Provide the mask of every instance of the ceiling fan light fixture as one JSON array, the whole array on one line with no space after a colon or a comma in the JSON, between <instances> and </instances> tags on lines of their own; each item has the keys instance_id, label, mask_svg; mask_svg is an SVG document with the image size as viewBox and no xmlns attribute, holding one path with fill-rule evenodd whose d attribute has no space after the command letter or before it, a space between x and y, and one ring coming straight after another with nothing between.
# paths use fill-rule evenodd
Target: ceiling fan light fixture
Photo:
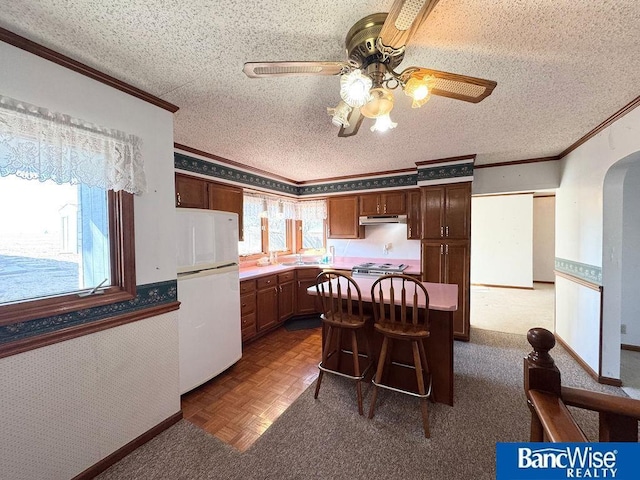
<instances>
[{"instance_id":1,"label":"ceiling fan light fixture","mask_svg":"<svg viewBox=\"0 0 640 480\"><path fill-rule=\"evenodd\" d=\"M380 132L384 132L390 129L396 128L397 124L391 120L389 114L388 114L377 117L375 123L370 129L373 132L377 131Z\"/></svg>"},{"instance_id":2,"label":"ceiling fan light fixture","mask_svg":"<svg viewBox=\"0 0 640 480\"><path fill-rule=\"evenodd\" d=\"M419 108L429 100L431 96L430 89L431 91L431 77L423 77L421 80L415 77L411 77L404 86L404 91L406 95L412 98L412 108Z\"/></svg>"},{"instance_id":3,"label":"ceiling fan light fixture","mask_svg":"<svg viewBox=\"0 0 640 480\"><path fill-rule=\"evenodd\" d=\"M389 114L393 108L394 104L394 100L393 93L388 89L384 87L371 88L370 95L371 93L371 100L361 107L361 111L362 115L368 118L377 118Z\"/></svg>"},{"instance_id":4,"label":"ceiling fan light fixture","mask_svg":"<svg viewBox=\"0 0 640 480\"><path fill-rule=\"evenodd\" d=\"M353 110L344 100L340 100L340 103L334 108L327 108L327 112L331 117L331 122L337 127L342 127L347 128L349 125L349 113Z\"/></svg>"},{"instance_id":5,"label":"ceiling fan light fixture","mask_svg":"<svg viewBox=\"0 0 640 480\"><path fill-rule=\"evenodd\" d=\"M367 75L363 74L361 70L357 69L349 73L342 76L340 82L340 94L342 99L352 108L361 107L370 100L370 91L373 83L371 78Z\"/></svg>"}]
</instances>

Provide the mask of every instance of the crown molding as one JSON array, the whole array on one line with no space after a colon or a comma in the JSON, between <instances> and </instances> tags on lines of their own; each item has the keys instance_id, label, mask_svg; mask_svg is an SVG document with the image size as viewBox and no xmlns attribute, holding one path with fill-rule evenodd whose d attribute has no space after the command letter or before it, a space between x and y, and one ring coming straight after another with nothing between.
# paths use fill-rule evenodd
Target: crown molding
<instances>
[{"instance_id":1,"label":"crown molding","mask_svg":"<svg viewBox=\"0 0 640 480\"><path fill-rule=\"evenodd\" d=\"M435 164L448 163L466 161L475 161L476 153L471 155L457 156L438 159L433 159L414 163L418 167Z\"/></svg>"},{"instance_id":2,"label":"crown molding","mask_svg":"<svg viewBox=\"0 0 640 480\"><path fill-rule=\"evenodd\" d=\"M609 117L559 154L558 157L563 158L603 130L633 110L640 105L640 95Z\"/></svg>"},{"instance_id":3,"label":"crown molding","mask_svg":"<svg viewBox=\"0 0 640 480\"><path fill-rule=\"evenodd\" d=\"M501 162L489 164L478 165L474 165L474 169L486 168L506 166L510 166L524 164L543 162L559 160L561 158L558 154L557 156L541 157L537 158L525 159L513 161Z\"/></svg>"},{"instance_id":4,"label":"crown molding","mask_svg":"<svg viewBox=\"0 0 640 480\"><path fill-rule=\"evenodd\" d=\"M0 40L23 50L45 59L123 92L138 98L173 113L179 110L179 107L151 94L86 65L73 59L16 34L10 31L0 27Z\"/></svg>"},{"instance_id":5,"label":"crown molding","mask_svg":"<svg viewBox=\"0 0 640 480\"><path fill-rule=\"evenodd\" d=\"M210 159L222 164L228 165L258 174L259 175L296 185L301 184L289 178L254 167L248 166L239 162L233 161L220 156L190 147L186 145L174 142L174 148Z\"/></svg>"},{"instance_id":6,"label":"crown molding","mask_svg":"<svg viewBox=\"0 0 640 480\"><path fill-rule=\"evenodd\" d=\"M305 181L296 182L299 186L307 185L348 180L362 179L375 177L378 176L383 176L398 175L417 172L415 168L406 168L404 169L400 169L384 171L372 173L362 174L358 174L334 177L330 177L321 179Z\"/></svg>"}]
</instances>

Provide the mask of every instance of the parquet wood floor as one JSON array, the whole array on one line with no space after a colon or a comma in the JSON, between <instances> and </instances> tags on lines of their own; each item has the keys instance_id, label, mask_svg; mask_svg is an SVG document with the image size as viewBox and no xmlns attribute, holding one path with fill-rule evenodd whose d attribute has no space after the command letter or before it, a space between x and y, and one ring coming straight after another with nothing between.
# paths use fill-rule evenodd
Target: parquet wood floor
<instances>
[{"instance_id":1,"label":"parquet wood floor","mask_svg":"<svg viewBox=\"0 0 640 480\"><path fill-rule=\"evenodd\" d=\"M317 365L321 358L321 328L295 331L288 331L282 327L244 347L242 359L229 369L205 384L182 396L181 403L184 418L212 434L241 451L248 449L318 376Z\"/></svg>"}]
</instances>

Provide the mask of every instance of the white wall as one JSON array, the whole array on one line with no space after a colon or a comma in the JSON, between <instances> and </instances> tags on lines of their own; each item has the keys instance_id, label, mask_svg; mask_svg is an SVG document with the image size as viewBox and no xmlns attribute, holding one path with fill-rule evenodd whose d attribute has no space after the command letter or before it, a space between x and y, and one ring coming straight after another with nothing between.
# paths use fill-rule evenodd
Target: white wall
<instances>
[{"instance_id":1,"label":"white wall","mask_svg":"<svg viewBox=\"0 0 640 480\"><path fill-rule=\"evenodd\" d=\"M555 277L554 271L555 265L555 196L533 197L533 282L555 282Z\"/></svg>"},{"instance_id":2,"label":"white wall","mask_svg":"<svg viewBox=\"0 0 640 480\"><path fill-rule=\"evenodd\" d=\"M600 341L599 319L601 306L604 319L602 334L602 359L596 351L596 359L592 360L594 367L601 361L602 367L600 374L606 377L619 378L620 352L620 316L615 313L616 298L607 299L612 289L607 283L607 269L603 265L603 256L608 257L616 252L603 250L603 187L605 175L613 164L640 149L640 109L636 108L573 151L562 160L562 181L556 192L556 257L603 268L604 301L602 306L597 304L586 310L577 296L556 294L556 329L575 351L585 358L593 358L594 339ZM587 330L590 336L587 342L577 329ZM570 318L579 318L579 322L573 324Z\"/></svg>"},{"instance_id":3,"label":"white wall","mask_svg":"<svg viewBox=\"0 0 640 480\"><path fill-rule=\"evenodd\" d=\"M407 240L407 224L385 224L377 225L365 226L365 238L353 240L327 239L327 247L334 246L337 257L357 257L387 259L420 259L420 240ZM384 255L383 248L385 243L392 243L392 248Z\"/></svg>"},{"instance_id":4,"label":"white wall","mask_svg":"<svg viewBox=\"0 0 640 480\"><path fill-rule=\"evenodd\" d=\"M2 390L0 421L0 454L1 476L14 479L53 478L71 478L181 409L178 388L177 313L168 314L12 356L0 360L0 383ZM136 275L138 285L176 279L173 190L173 119L171 113L4 43L0 43L0 91L5 95L95 123L129 132L142 138L142 149L149 192L135 198Z\"/></svg>"},{"instance_id":5,"label":"white wall","mask_svg":"<svg viewBox=\"0 0 640 480\"><path fill-rule=\"evenodd\" d=\"M475 168L472 189L472 195L517 192L526 192L553 189L559 186L561 177L560 160L538 162L496 167L480 168Z\"/></svg>"},{"instance_id":6,"label":"white wall","mask_svg":"<svg viewBox=\"0 0 640 480\"><path fill-rule=\"evenodd\" d=\"M490 285L533 288L532 262L533 242L533 194L518 194L480 197L472 197L471 242L471 283Z\"/></svg>"}]
</instances>

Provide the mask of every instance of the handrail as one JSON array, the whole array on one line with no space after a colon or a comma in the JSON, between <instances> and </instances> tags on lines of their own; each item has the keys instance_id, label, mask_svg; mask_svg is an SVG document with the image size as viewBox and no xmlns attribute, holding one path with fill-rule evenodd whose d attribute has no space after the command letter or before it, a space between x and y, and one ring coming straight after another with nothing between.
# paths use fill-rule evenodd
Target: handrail
<instances>
[{"instance_id":1,"label":"handrail","mask_svg":"<svg viewBox=\"0 0 640 480\"><path fill-rule=\"evenodd\" d=\"M640 401L631 398L615 396L587 390L564 386L561 389L562 399L566 405L578 407L584 409L600 412L612 413L631 417L636 419L640 419Z\"/></svg>"},{"instance_id":2,"label":"handrail","mask_svg":"<svg viewBox=\"0 0 640 480\"><path fill-rule=\"evenodd\" d=\"M532 416L530 441L577 442L586 441L584 434L576 423L566 405L599 412L599 441L604 442L638 442L638 422L640 418L640 401L571 387L562 387L560 373L549 352L555 345L555 336L544 328L535 328L528 331L527 338L533 349L524 360L524 386Z\"/></svg>"},{"instance_id":3,"label":"handrail","mask_svg":"<svg viewBox=\"0 0 640 480\"><path fill-rule=\"evenodd\" d=\"M586 442L587 440L584 434L561 399L555 395L550 393L536 390L529 391L529 399L540 421L547 440L551 442Z\"/></svg>"}]
</instances>

